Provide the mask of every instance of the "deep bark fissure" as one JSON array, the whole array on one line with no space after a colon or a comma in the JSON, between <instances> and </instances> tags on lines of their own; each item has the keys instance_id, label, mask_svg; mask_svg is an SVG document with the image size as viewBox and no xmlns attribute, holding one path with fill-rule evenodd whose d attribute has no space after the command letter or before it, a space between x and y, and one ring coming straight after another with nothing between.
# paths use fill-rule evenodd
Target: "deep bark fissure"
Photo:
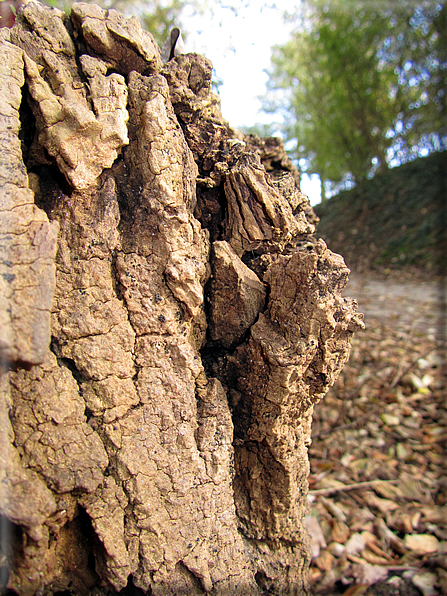
<instances>
[{"instance_id":1,"label":"deep bark fissure","mask_svg":"<svg viewBox=\"0 0 447 596\"><path fill-rule=\"evenodd\" d=\"M21 94L22 98L19 111L20 127L19 134L19 138L21 142L22 156L23 161L26 165L28 161L28 155L36 133L36 122L29 104L29 92L25 83L21 90Z\"/></svg>"}]
</instances>

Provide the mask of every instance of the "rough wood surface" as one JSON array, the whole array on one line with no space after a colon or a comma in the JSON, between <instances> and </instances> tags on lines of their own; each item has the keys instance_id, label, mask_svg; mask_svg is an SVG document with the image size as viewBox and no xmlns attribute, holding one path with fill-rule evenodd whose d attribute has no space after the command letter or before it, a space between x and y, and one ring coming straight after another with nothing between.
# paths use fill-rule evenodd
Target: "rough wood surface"
<instances>
[{"instance_id":1,"label":"rough wood surface","mask_svg":"<svg viewBox=\"0 0 447 596\"><path fill-rule=\"evenodd\" d=\"M145 594L308 594L309 541L302 520L307 511L308 446L313 408L336 379L348 357L352 333L363 326L354 301L341 297L349 272L342 259L314 237L316 217L298 186L299 177L279 140L262 140L231 129L221 116L218 99L211 91L212 63L198 54L179 55L163 66L158 47L137 21L89 4L74 3L70 16L31 1L20 9L14 28L0 30L1 72L1 198L0 301L1 341L1 515L10 536L0 554L0 566L9 568L7 587L21 596L62 592L99 595L133 589Z\"/></svg>"}]
</instances>

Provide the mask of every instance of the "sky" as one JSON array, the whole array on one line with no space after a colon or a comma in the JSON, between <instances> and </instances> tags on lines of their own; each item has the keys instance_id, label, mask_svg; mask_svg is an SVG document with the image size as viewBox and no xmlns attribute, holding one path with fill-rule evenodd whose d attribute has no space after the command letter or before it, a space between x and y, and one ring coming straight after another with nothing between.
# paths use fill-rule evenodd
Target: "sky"
<instances>
[{"instance_id":1,"label":"sky","mask_svg":"<svg viewBox=\"0 0 447 596\"><path fill-rule=\"evenodd\" d=\"M269 69L272 46L286 42L294 24L284 24L283 15L285 11L293 11L294 3L289 0L277 0L273 2L262 0L252 0L240 3L247 5L241 7L236 13L228 8L220 8L210 17L209 13L198 15L185 13L182 19L187 30L186 52L194 51L203 54L212 61L216 77L222 81L219 91L223 116L233 128L271 122L272 116L262 112L260 97L265 93L268 76L264 70ZM312 180L305 173L301 179L301 190L308 195L312 205L321 201L321 186L318 176L314 176ZM277 8L270 7L272 3Z\"/></svg>"}]
</instances>

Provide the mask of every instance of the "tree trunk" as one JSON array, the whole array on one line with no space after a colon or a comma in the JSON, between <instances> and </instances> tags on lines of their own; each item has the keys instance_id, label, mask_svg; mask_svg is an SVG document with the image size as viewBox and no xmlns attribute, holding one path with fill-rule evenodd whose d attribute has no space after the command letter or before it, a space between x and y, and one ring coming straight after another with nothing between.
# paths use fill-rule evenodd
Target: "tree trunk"
<instances>
[{"instance_id":1,"label":"tree trunk","mask_svg":"<svg viewBox=\"0 0 447 596\"><path fill-rule=\"evenodd\" d=\"M31 1L20 9L14 28L0 30L1 209L0 236L1 472L2 581L17 594L161 594L307 594L308 540L303 525L307 502L308 446L313 405L325 395L348 358L352 333L364 325L353 301L340 297L349 273L342 259L314 237L316 217L298 186L298 175L279 140L245 136L231 129L221 117L218 100L210 91L212 64L199 54L180 55L163 65L158 47L137 21L86 3L74 3L70 16Z\"/></svg>"}]
</instances>

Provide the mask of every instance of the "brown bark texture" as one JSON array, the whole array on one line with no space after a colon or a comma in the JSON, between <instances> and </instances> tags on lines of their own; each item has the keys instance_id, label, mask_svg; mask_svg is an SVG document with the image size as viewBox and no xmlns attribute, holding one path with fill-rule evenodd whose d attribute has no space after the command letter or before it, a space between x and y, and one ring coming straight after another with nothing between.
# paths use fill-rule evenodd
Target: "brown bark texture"
<instances>
[{"instance_id":1,"label":"brown bark texture","mask_svg":"<svg viewBox=\"0 0 447 596\"><path fill-rule=\"evenodd\" d=\"M85 594L221 595L308 594L309 542L302 522L307 510L308 448L313 407L335 381L349 354L352 333L363 326L355 301L341 296L349 274L343 260L314 237L317 219L299 187L299 177L278 139L264 139L234 131L221 117L218 98L211 91L212 63L199 54L179 55L164 65L152 36L141 29L138 20L85 3L73 4L70 16L32 1L20 7L14 28L0 30L0 210L0 348L1 368L0 453L1 573L3 588L22 596L60 593Z\"/></svg>"}]
</instances>

